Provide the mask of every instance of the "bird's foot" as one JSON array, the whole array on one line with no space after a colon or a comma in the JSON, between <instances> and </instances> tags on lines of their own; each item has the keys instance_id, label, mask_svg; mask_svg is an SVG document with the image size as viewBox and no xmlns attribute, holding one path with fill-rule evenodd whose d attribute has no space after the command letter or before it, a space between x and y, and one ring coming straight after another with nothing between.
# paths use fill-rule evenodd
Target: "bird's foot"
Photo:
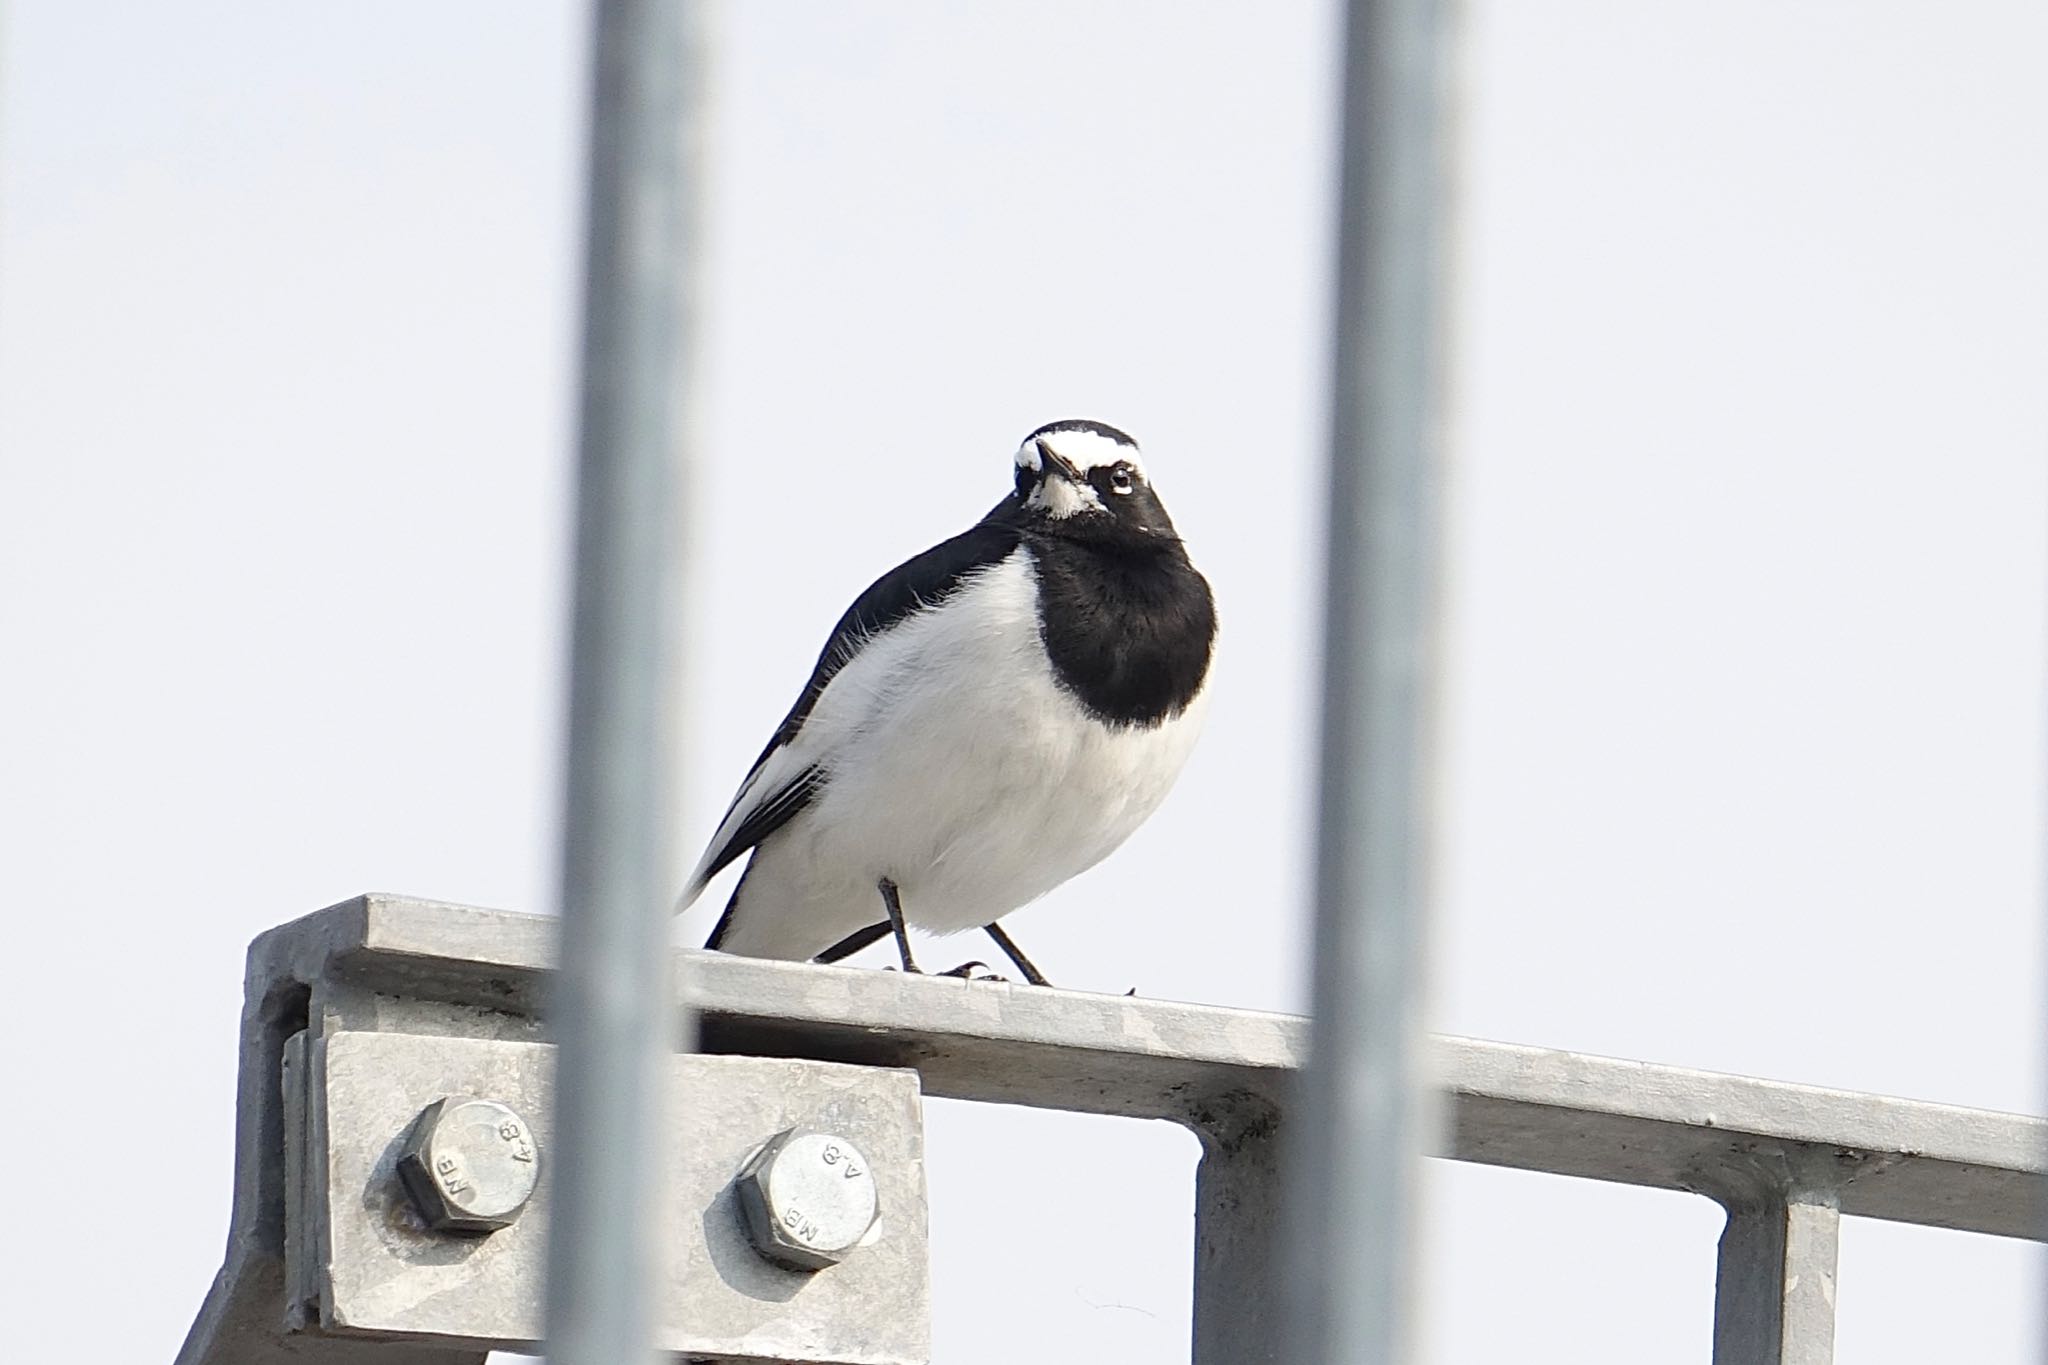
<instances>
[{"instance_id":1,"label":"bird's foot","mask_svg":"<svg viewBox=\"0 0 2048 1365\"><path fill-rule=\"evenodd\" d=\"M1007 982L1009 979L991 971L987 963L976 960L971 960L938 974L947 977L951 977L972 981Z\"/></svg>"}]
</instances>

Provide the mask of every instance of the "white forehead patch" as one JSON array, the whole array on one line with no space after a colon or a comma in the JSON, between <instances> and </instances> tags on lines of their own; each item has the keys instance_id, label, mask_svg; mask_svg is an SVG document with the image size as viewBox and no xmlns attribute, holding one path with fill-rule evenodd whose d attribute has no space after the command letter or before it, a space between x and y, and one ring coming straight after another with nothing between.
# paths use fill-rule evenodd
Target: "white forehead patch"
<instances>
[{"instance_id":1,"label":"white forehead patch","mask_svg":"<svg viewBox=\"0 0 2048 1365\"><path fill-rule=\"evenodd\" d=\"M1143 476L1144 467L1138 448L1095 431L1077 428L1050 431L1027 439L1016 453L1016 463L1035 472L1039 472L1041 461L1036 446L1041 440L1057 455L1085 474L1094 469L1126 462Z\"/></svg>"}]
</instances>

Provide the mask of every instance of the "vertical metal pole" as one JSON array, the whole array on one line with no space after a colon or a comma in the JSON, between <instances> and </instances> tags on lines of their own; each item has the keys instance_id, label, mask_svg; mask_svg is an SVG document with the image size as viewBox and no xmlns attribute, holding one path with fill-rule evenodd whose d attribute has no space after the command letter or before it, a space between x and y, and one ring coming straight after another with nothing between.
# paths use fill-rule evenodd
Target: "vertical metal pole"
<instances>
[{"instance_id":1,"label":"vertical metal pole","mask_svg":"<svg viewBox=\"0 0 2048 1365\"><path fill-rule=\"evenodd\" d=\"M1192 1365L1276 1365L1284 1359L1280 1330L1284 1306L1271 1289L1279 1249L1283 1188L1280 1139L1270 1121L1223 1134L1202 1132L1204 1153L1197 1170Z\"/></svg>"},{"instance_id":2,"label":"vertical metal pole","mask_svg":"<svg viewBox=\"0 0 2048 1365\"><path fill-rule=\"evenodd\" d=\"M1415 1205L1421 1153L1435 1145L1420 1018L1431 776L1425 739L1431 707L1438 509L1441 188L1439 144L1447 27L1438 0L1352 0L1347 21L1332 438L1311 1056L1302 1082L1290 1172L1289 1362L1380 1365L1408 1357L1414 1316Z\"/></svg>"},{"instance_id":3,"label":"vertical metal pole","mask_svg":"<svg viewBox=\"0 0 2048 1365\"><path fill-rule=\"evenodd\" d=\"M660 1243L651 1216L663 1170L658 1141L666 1056L678 1042L669 946L672 713L677 701L682 440L694 246L689 226L697 162L698 9L690 0L601 0L596 4L570 710L562 887L561 954L551 1009L559 1042L546 1321L549 1357L560 1365L640 1365L653 1362Z\"/></svg>"},{"instance_id":4,"label":"vertical metal pole","mask_svg":"<svg viewBox=\"0 0 2048 1365\"><path fill-rule=\"evenodd\" d=\"M1840 1216L1833 1194L1772 1195L1728 1204L1728 1220L1719 1244L1713 1352L1713 1365L1830 1365L1833 1359L1836 1277Z\"/></svg>"}]
</instances>

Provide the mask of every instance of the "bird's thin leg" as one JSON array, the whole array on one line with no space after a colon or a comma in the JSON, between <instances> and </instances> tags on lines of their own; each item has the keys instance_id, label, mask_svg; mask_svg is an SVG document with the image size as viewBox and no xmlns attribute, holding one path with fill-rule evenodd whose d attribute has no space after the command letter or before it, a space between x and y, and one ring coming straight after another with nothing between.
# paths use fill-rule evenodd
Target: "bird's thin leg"
<instances>
[{"instance_id":1,"label":"bird's thin leg","mask_svg":"<svg viewBox=\"0 0 2048 1365\"><path fill-rule=\"evenodd\" d=\"M1050 987L1051 983L1022 952L1006 932L994 921L984 927L985 931L1023 974L1027 982L1033 985Z\"/></svg>"},{"instance_id":2,"label":"bird's thin leg","mask_svg":"<svg viewBox=\"0 0 2048 1365\"><path fill-rule=\"evenodd\" d=\"M898 888L891 878L882 877L877 885L885 905L890 926L894 933L902 962L903 970L907 973L920 973L912 955L906 923L900 902Z\"/></svg>"},{"instance_id":3,"label":"bird's thin leg","mask_svg":"<svg viewBox=\"0 0 2048 1365\"><path fill-rule=\"evenodd\" d=\"M813 961L829 964L838 962L890 934L892 929L891 924L885 922L869 926L852 934L816 956Z\"/></svg>"}]
</instances>

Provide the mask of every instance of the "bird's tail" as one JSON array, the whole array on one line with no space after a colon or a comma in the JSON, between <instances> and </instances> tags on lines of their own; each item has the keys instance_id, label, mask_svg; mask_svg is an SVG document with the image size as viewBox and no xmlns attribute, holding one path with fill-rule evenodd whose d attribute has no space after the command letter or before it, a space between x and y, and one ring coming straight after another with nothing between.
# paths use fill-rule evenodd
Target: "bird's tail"
<instances>
[{"instance_id":1,"label":"bird's tail","mask_svg":"<svg viewBox=\"0 0 2048 1365\"><path fill-rule=\"evenodd\" d=\"M724 950L724 945L735 918L735 906L733 901L729 901L727 906L706 940L704 947L708 950Z\"/></svg>"},{"instance_id":2,"label":"bird's tail","mask_svg":"<svg viewBox=\"0 0 2048 1365\"><path fill-rule=\"evenodd\" d=\"M755 864L749 862L704 947L737 955L792 961L837 961L889 933L888 923L862 923L881 920L880 906L869 907L857 901L809 901L783 884L771 868L762 879L754 877Z\"/></svg>"},{"instance_id":3,"label":"bird's tail","mask_svg":"<svg viewBox=\"0 0 2048 1365\"><path fill-rule=\"evenodd\" d=\"M702 896L715 872L708 872L703 861L690 875L674 904L672 913L679 916L692 908ZM744 870L728 901L725 908L705 944L706 949L717 950L721 948L734 920L740 887L744 885L746 878Z\"/></svg>"}]
</instances>

